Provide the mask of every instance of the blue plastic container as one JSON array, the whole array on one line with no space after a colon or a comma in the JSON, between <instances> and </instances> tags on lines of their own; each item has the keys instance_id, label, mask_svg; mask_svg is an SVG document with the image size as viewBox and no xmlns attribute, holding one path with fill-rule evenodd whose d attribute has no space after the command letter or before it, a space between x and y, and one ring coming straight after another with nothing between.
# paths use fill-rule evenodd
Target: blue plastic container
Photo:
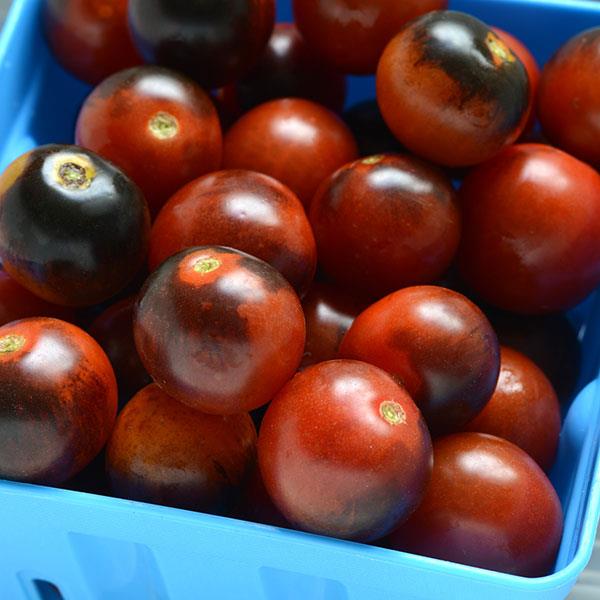
<instances>
[{"instance_id":1,"label":"blue plastic container","mask_svg":"<svg viewBox=\"0 0 600 600\"><path fill-rule=\"evenodd\" d=\"M597 379L600 363L600 298L591 298L569 314L581 332L584 358L580 392L568 408L562 433L558 460L552 476L565 512L565 530L554 574L531 580L378 548L229 519L70 491L0 481L0 600L93 600L202 599L215 600L373 600L478 599L494 600L543 598L547 600L565 598L590 557L600 510L600 465L597 461L600 438L600 383L584 384ZM41 0L15 0L0 40L0 170L22 152L46 142L71 142L77 109L89 89L63 72L48 53L40 28ZM600 3L584 1L522 0L453 0L451 7L472 13L519 36L543 62L564 41L577 32L600 23ZM374 96L373 80L353 78L351 101ZM280 20L290 19L289 1L280 2Z\"/></svg>"}]
</instances>

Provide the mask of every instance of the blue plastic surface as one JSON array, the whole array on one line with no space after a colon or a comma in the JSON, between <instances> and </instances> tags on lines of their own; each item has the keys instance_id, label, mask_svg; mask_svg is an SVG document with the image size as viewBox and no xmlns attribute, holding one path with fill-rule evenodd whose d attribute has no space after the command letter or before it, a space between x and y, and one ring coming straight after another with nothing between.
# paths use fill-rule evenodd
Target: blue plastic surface
<instances>
[{"instance_id":1,"label":"blue plastic surface","mask_svg":"<svg viewBox=\"0 0 600 600\"><path fill-rule=\"evenodd\" d=\"M596 460L600 443L600 383L590 383L571 403L564 423L558 460L552 476L565 512L565 531L554 574L539 579L521 578L378 548L229 519L70 491L0 481L0 598L8 600L39 600L44 589L50 598L56 585L66 600L208 599L325 600L527 599L542 598L549 600L565 598L590 557L600 512L600 463ZM41 143L71 141L77 109L89 89L62 71L50 56L40 29L40 0L15 0L0 40L0 170L21 153ZM519 36L543 62L564 41L577 32L600 23L600 2L537 0L453 0L450 7L472 13ZM600 364L600 300L597 295L569 314L581 333L584 358L580 388L597 377ZM350 102L374 95L372 78L352 78ZM279 20L290 19L289 1L280 2Z\"/></svg>"}]
</instances>

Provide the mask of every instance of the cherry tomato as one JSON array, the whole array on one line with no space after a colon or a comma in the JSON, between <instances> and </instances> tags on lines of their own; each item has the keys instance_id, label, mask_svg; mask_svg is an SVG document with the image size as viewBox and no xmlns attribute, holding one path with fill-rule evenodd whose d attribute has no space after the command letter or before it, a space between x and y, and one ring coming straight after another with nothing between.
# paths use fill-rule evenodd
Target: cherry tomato
<instances>
[{"instance_id":1,"label":"cherry tomato","mask_svg":"<svg viewBox=\"0 0 600 600\"><path fill-rule=\"evenodd\" d=\"M312 51L293 23L278 23L260 60L250 72L235 84L235 94L242 110L246 111L264 102L278 98L303 98L320 103L335 111L342 111L346 96L346 82L343 75L324 65L320 57Z\"/></svg>"},{"instance_id":2,"label":"cherry tomato","mask_svg":"<svg viewBox=\"0 0 600 600\"><path fill-rule=\"evenodd\" d=\"M215 414L230 414L252 410L268 402L292 376L300 363L305 341L305 325L300 301L287 281L272 267L259 259L233 249L214 246L206 246L188 249L168 259L151 275L140 294L134 317L134 336L142 362L154 380L166 393L196 409Z\"/></svg>"},{"instance_id":3,"label":"cherry tomato","mask_svg":"<svg viewBox=\"0 0 600 600\"><path fill-rule=\"evenodd\" d=\"M561 151L545 145L523 144L506 149L494 159L472 171L464 181L460 193L463 222L463 230L459 258L462 276L475 292L492 305L508 310L529 314L547 313L570 308L585 298L600 282L600 176L594 169Z\"/></svg>"},{"instance_id":4,"label":"cherry tomato","mask_svg":"<svg viewBox=\"0 0 600 600\"><path fill-rule=\"evenodd\" d=\"M323 61L342 72L354 74L370 74L375 72L380 57L386 45L401 28L412 19L430 11L446 8L448 0L329 0L325 1L305 0L294 0L293 5L296 22L310 45Z\"/></svg>"},{"instance_id":5,"label":"cherry tomato","mask_svg":"<svg viewBox=\"0 0 600 600\"><path fill-rule=\"evenodd\" d=\"M118 165L138 184L148 201L152 214L156 214L171 195L188 182L204 174L219 168L222 158L222 136L217 112L208 95L189 78L160 67L145 66L117 73L100 84L84 102L77 121L76 136L77 143L98 153Z\"/></svg>"},{"instance_id":6,"label":"cherry tomato","mask_svg":"<svg viewBox=\"0 0 600 600\"><path fill-rule=\"evenodd\" d=\"M316 245L311 228L302 205L293 192L272 178L256 172L239 170L228 170L207 175L187 185L171 198L159 215L151 231L149 262L150 269L154 270L167 258L188 247L204 245L221 245L235 248L262 259L278 270L296 290L299 295L305 294L311 284L316 268Z\"/></svg>"},{"instance_id":7,"label":"cherry tomato","mask_svg":"<svg viewBox=\"0 0 600 600\"><path fill-rule=\"evenodd\" d=\"M560 502L550 482L535 462L518 447L502 439L480 433L460 433L436 441L434 445L434 464L432 477L423 501L410 519L390 536L389 543L392 548L450 561L527 577L543 576L551 572L561 539L563 520Z\"/></svg>"},{"instance_id":8,"label":"cherry tomato","mask_svg":"<svg viewBox=\"0 0 600 600\"><path fill-rule=\"evenodd\" d=\"M127 21L127 0L45 0L45 31L51 48L60 64L78 78L90 84L96 84L117 71L141 64L142 60L135 47L129 33Z\"/></svg>"},{"instance_id":9,"label":"cherry tomato","mask_svg":"<svg viewBox=\"0 0 600 600\"><path fill-rule=\"evenodd\" d=\"M113 367L117 380L121 406L131 399L134 394L152 382L142 364L135 346L133 334L133 311L136 297L128 297L110 306L97 317L90 326L88 330L105 351Z\"/></svg>"},{"instance_id":10,"label":"cherry tomato","mask_svg":"<svg viewBox=\"0 0 600 600\"><path fill-rule=\"evenodd\" d=\"M485 161L516 140L524 129L529 103L529 86L527 73L521 61L499 37L478 19L463 13L448 11L436 11L412 21L388 45L380 61L377 72L377 97L383 117L401 143L420 156L447 166L467 166Z\"/></svg>"},{"instance_id":11,"label":"cherry tomato","mask_svg":"<svg viewBox=\"0 0 600 600\"><path fill-rule=\"evenodd\" d=\"M0 328L0 461L0 478L52 485L61 484L84 468L100 451L111 433L117 409L117 388L114 374L108 359L98 344L84 332L75 326L57 319L43 318L32 318L11 323Z\"/></svg>"},{"instance_id":12,"label":"cherry tomato","mask_svg":"<svg viewBox=\"0 0 600 600\"><path fill-rule=\"evenodd\" d=\"M600 90L597 83L600 70L600 26L578 34L561 47L544 68L542 75L538 97L538 114L544 132L552 142L571 154L600 168L600 146L598 142L600 135Z\"/></svg>"},{"instance_id":13,"label":"cherry tomato","mask_svg":"<svg viewBox=\"0 0 600 600\"><path fill-rule=\"evenodd\" d=\"M4 268L17 282L48 302L68 306L88 306L108 299L124 288L136 275L145 261L150 227L147 205L137 186L116 167L96 154L75 146L47 145L28 152L13 161L0 177L0 253Z\"/></svg>"},{"instance_id":14,"label":"cherry tomato","mask_svg":"<svg viewBox=\"0 0 600 600\"><path fill-rule=\"evenodd\" d=\"M265 486L276 506L295 527L320 534L362 541L370 541L382 537L413 512L421 500L431 472L431 440L422 416L408 394L380 369L357 361L329 361L311 367L294 377L269 406L259 433L259 463Z\"/></svg>"},{"instance_id":15,"label":"cherry tomato","mask_svg":"<svg viewBox=\"0 0 600 600\"><path fill-rule=\"evenodd\" d=\"M194 510L223 513L232 505L255 463L256 449L256 430L248 414L225 416L208 415L190 408L170 398L155 384L142 389L125 407L119 416L107 450L107 472L112 491L121 497Z\"/></svg>"},{"instance_id":16,"label":"cherry tomato","mask_svg":"<svg viewBox=\"0 0 600 600\"><path fill-rule=\"evenodd\" d=\"M269 175L282 182L298 195L304 206L308 207L320 183L342 165L355 159L358 153L356 142L346 125L334 114L316 103L301 99L279 99L262 104L249 112L230 128L225 137L224 152L224 167L230 169L250 169Z\"/></svg>"},{"instance_id":17,"label":"cherry tomato","mask_svg":"<svg viewBox=\"0 0 600 600\"><path fill-rule=\"evenodd\" d=\"M319 282L315 282L303 302L303 306L306 322L306 339L305 350L302 365L306 366L333 359L338 358L339 347L344 336L356 317L367 305L366 300L351 295L330 284Z\"/></svg>"},{"instance_id":18,"label":"cherry tomato","mask_svg":"<svg viewBox=\"0 0 600 600\"><path fill-rule=\"evenodd\" d=\"M340 349L340 356L368 362L386 370L404 385L423 413L433 435L459 430L483 409L493 394L499 374L500 360L497 337L485 316L473 303L460 294L444 288L432 286L417 286L400 290L375 303L358 316L343 340Z\"/></svg>"},{"instance_id":19,"label":"cherry tomato","mask_svg":"<svg viewBox=\"0 0 600 600\"><path fill-rule=\"evenodd\" d=\"M320 263L326 272L337 282L349 288L358 289L373 297L379 297L406 286L432 282L446 271L458 247L460 232L460 217L451 181L440 172L426 164L409 156L376 155L353 162L342 167L320 186L311 204L310 218L316 238Z\"/></svg>"},{"instance_id":20,"label":"cherry tomato","mask_svg":"<svg viewBox=\"0 0 600 600\"><path fill-rule=\"evenodd\" d=\"M549 471L555 460L561 424L560 407L554 389L542 371L524 355L509 348L501 347L501 369L496 389L490 400L481 413L465 427L465 431L487 433L510 441L528 453L545 471Z\"/></svg>"},{"instance_id":21,"label":"cherry tomato","mask_svg":"<svg viewBox=\"0 0 600 600\"><path fill-rule=\"evenodd\" d=\"M49 303L35 295L20 285L5 272L0 268L0 326L4 325L10 322L26 318L35 317L51 317L69 321L73 321L75 317L73 311L67 308Z\"/></svg>"},{"instance_id":22,"label":"cherry tomato","mask_svg":"<svg viewBox=\"0 0 600 600\"><path fill-rule=\"evenodd\" d=\"M249 70L259 59L269 39L274 25L275 9L275 0L195 0L191 2L174 2L170 0L129 0L129 23L137 47L147 62L155 63L186 73L208 89L231 83Z\"/></svg>"}]
</instances>

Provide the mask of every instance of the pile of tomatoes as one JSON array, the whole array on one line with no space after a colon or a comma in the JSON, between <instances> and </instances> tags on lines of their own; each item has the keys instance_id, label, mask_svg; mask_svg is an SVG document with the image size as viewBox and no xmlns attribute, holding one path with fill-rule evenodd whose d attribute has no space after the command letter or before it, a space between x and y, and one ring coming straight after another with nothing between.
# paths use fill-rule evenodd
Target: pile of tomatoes
<instances>
[{"instance_id":1,"label":"pile of tomatoes","mask_svg":"<svg viewBox=\"0 0 600 600\"><path fill-rule=\"evenodd\" d=\"M296 24L275 24L274 0L173 1L169 0L46 0L46 37L60 64L95 87L81 107L74 134L76 145L45 145L15 159L0 179L0 478L74 488L92 471L98 491L138 500L244 518L528 576L551 572L562 534L561 504L546 474L554 464L561 425L560 402L571 399L579 368L578 338L562 312L581 302L600 282L600 93L600 28L581 33L561 48L541 73L529 51L515 38L464 13L446 11L445 1L294 0ZM344 110L347 74L376 75L377 100Z\"/></svg>"}]
</instances>

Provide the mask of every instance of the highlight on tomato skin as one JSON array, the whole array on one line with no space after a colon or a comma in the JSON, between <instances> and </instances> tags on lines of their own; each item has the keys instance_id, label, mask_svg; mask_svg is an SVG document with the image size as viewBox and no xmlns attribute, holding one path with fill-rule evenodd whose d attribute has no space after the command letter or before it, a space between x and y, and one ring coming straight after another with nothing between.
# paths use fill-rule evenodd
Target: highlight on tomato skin
<instances>
[{"instance_id":1,"label":"highlight on tomato skin","mask_svg":"<svg viewBox=\"0 0 600 600\"><path fill-rule=\"evenodd\" d=\"M128 0L44 0L44 23L46 37L55 57L63 67L79 79L94 85L117 71L142 64L143 60L135 48L129 32L127 18L127 8Z\"/></svg>"},{"instance_id":2,"label":"highlight on tomato skin","mask_svg":"<svg viewBox=\"0 0 600 600\"><path fill-rule=\"evenodd\" d=\"M0 255L5 271L21 285L48 302L69 307L86 307L105 301L124 289L139 272L146 259L150 222L147 204L138 187L118 168L95 153L77 146L52 144L36 148L15 159L0 176Z\"/></svg>"},{"instance_id":3,"label":"highlight on tomato skin","mask_svg":"<svg viewBox=\"0 0 600 600\"><path fill-rule=\"evenodd\" d=\"M103 448L112 430L117 410L117 385L110 362L101 348L90 336L76 326L56 319L39 317L17 321L0 327L0 456L0 478L49 485L60 485L81 471Z\"/></svg>"},{"instance_id":4,"label":"highlight on tomato skin","mask_svg":"<svg viewBox=\"0 0 600 600\"><path fill-rule=\"evenodd\" d=\"M277 508L290 523L301 530L346 539L367 542L381 538L411 514L421 501L430 477L432 465L431 438L421 414L406 391L381 369L359 361L335 360L313 365L295 376L271 402L260 428L258 446L259 466L266 490Z\"/></svg>"}]
</instances>

